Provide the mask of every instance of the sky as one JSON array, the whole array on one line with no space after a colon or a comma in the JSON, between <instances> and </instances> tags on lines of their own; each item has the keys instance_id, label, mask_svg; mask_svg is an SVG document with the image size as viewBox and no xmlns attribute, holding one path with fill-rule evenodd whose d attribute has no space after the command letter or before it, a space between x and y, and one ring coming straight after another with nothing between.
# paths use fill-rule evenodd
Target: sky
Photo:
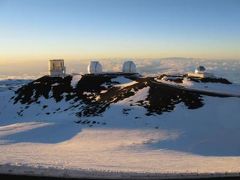
<instances>
[{"instance_id":1,"label":"sky","mask_svg":"<svg viewBox=\"0 0 240 180\"><path fill-rule=\"evenodd\" d=\"M44 61L49 59L62 58L69 60L112 58L152 58L175 57L183 57L217 59L240 59L240 0L0 0L0 65L6 63L17 61L25 62L28 61Z\"/></svg>"}]
</instances>

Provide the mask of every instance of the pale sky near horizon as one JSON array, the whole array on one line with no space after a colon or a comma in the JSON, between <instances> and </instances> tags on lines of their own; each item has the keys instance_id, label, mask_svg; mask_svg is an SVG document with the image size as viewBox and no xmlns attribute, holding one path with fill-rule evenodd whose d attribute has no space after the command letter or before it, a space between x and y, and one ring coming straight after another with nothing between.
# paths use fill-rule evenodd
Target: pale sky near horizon
<instances>
[{"instance_id":1,"label":"pale sky near horizon","mask_svg":"<svg viewBox=\"0 0 240 180\"><path fill-rule=\"evenodd\" d=\"M197 1L193 0L0 0L0 63L19 60L21 61L38 60L43 60L57 58L63 58L69 60L99 58L151 58L174 57L184 57L218 59L240 59L240 0L201 0Z\"/></svg>"}]
</instances>

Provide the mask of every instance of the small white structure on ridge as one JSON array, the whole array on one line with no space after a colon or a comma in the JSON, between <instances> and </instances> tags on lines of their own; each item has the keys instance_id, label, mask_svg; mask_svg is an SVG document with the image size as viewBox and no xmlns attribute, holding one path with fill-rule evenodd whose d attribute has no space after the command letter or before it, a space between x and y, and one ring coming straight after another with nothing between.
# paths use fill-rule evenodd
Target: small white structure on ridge
<instances>
[{"instance_id":1,"label":"small white structure on ridge","mask_svg":"<svg viewBox=\"0 0 240 180\"><path fill-rule=\"evenodd\" d=\"M207 69L203 66L199 66L195 69L195 73L197 73L204 74L206 70Z\"/></svg>"},{"instance_id":2,"label":"small white structure on ridge","mask_svg":"<svg viewBox=\"0 0 240 180\"><path fill-rule=\"evenodd\" d=\"M188 73L189 78L190 77L205 78L214 77L214 75L212 73L206 72L206 68L203 66L198 66L195 70L195 72L193 73Z\"/></svg>"},{"instance_id":3,"label":"small white structure on ridge","mask_svg":"<svg viewBox=\"0 0 240 180\"><path fill-rule=\"evenodd\" d=\"M122 67L122 72L125 73L137 73L137 71L135 63L132 61L125 61Z\"/></svg>"},{"instance_id":4,"label":"small white structure on ridge","mask_svg":"<svg viewBox=\"0 0 240 180\"><path fill-rule=\"evenodd\" d=\"M102 66L99 61L91 61L88 66L88 73L91 74L97 74L102 73Z\"/></svg>"},{"instance_id":5,"label":"small white structure on ridge","mask_svg":"<svg viewBox=\"0 0 240 180\"><path fill-rule=\"evenodd\" d=\"M49 60L49 72L50 76L55 77L64 77L66 74L66 67L64 65L64 60L62 59L55 59L53 60Z\"/></svg>"}]
</instances>

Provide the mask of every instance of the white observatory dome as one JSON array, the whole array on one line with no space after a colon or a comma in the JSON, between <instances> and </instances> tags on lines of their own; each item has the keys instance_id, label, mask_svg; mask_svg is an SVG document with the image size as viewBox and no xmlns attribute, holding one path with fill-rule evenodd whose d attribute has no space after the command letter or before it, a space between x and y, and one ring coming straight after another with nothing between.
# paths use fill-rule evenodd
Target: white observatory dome
<instances>
[{"instance_id":1,"label":"white observatory dome","mask_svg":"<svg viewBox=\"0 0 240 180\"><path fill-rule=\"evenodd\" d=\"M206 70L207 69L203 66L199 66L195 69L195 73L204 73Z\"/></svg>"},{"instance_id":2,"label":"white observatory dome","mask_svg":"<svg viewBox=\"0 0 240 180\"><path fill-rule=\"evenodd\" d=\"M102 65L97 61L91 61L88 66L88 73L93 74L102 73Z\"/></svg>"},{"instance_id":3,"label":"white observatory dome","mask_svg":"<svg viewBox=\"0 0 240 180\"><path fill-rule=\"evenodd\" d=\"M122 72L127 73L137 73L136 65L135 64L133 61L125 61L122 68Z\"/></svg>"},{"instance_id":4,"label":"white observatory dome","mask_svg":"<svg viewBox=\"0 0 240 180\"><path fill-rule=\"evenodd\" d=\"M198 66L195 70L195 72L193 73L189 72L191 73L188 73L189 78L190 77L205 78L215 78L214 74L211 73L206 71L206 68L203 66Z\"/></svg>"}]
</instances>

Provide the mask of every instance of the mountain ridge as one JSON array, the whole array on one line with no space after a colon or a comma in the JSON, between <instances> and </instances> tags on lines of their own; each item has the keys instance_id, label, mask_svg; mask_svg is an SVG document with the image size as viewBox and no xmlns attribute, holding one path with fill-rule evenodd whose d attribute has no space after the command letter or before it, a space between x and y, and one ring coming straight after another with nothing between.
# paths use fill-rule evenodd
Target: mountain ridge
<instances>
[{"instance_id":1,"label":"mountain ridge","mask_svg":"<svg viewBox=\"0 0 240 180\"><path fill-rule=\"evenodd\" d=\"M145 99L136 102L130 106L143 106L147 111L146 115L162 114L164 112L172 112L177 104L183 102L188 109L196 109L202 107L204 104L204 100L203 96L229 97L227 95L179 88L178 84L182 84L187 75L177 76L173 76L164 74L156 77L143 77L137 74L118 74L110 73L108 74L99 74L95 75L93 74L79 75L77 80L72 76L70 75L63 78L57 77L44 76L29 83L19 88L11 99L14 104L20 103L27 108L32 104L40 104L39 98L54 99L56 103L63 101L72 101L70 106L64 110L80 108L76 114L76 116L80 117L97 116L106 111L111 104L121 101L135 95L140 90L147 87L149 88ZM200 79L192 78L188 78L188 80L197 83L201 83L205 84L209 83L216 84L231 85L232 83L226 79L222 78L206 78ZM167 82L173 82L178 85L167 85ZM158 82L158 79L165 79L165 82ZM47 105L42 105L42 109L47 108ZM18 114L22 115L24 108Z\"/></svg>"}]
</instances>

